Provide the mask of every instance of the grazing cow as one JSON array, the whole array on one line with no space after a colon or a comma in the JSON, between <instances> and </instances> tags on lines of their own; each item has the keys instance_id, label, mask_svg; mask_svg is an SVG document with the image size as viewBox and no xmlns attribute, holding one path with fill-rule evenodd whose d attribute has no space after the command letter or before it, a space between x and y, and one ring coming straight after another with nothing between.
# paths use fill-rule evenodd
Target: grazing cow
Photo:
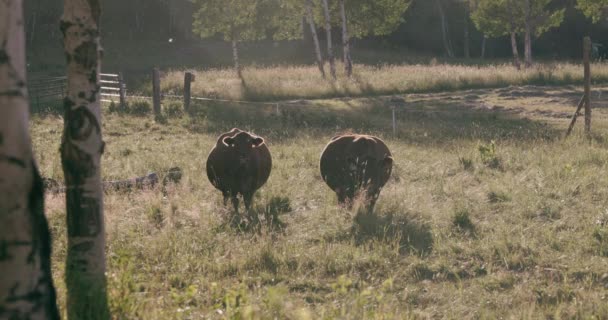
<instances>
[{"instance_id":1,"label":"grazing cow","mask_svg":"<svg viewBox=\"0 0 608 320\"><path fill-rule=\"evenodd\" d=\"M364 193L367 209L371 212L379 196L381 190L391 175L393 160L390 150L382 140L374 136L353 134L336 136L330 141L322 153L320 161L320 170L323 179L337 195L340 204L346 204L351 208L353 200L360 194Z\"/></svg>"},{"instance_id":2,"label":"grazing cow","mask_svg":"<svg viewBox=\"0 0 608 320\"><path fill-rule=\"evenodd\" d=\"M221 191L224 197L224 205L231 197L236 213L238 213L239 201L237 195L242 195L246 210L249 211L255 191L264 185L270 176L272 161L269 150L265 143L264 139L253 134L235 128L228 132L220 135L215 146L210 152L206 165L207 175L209 180L213 186Z\"/></svg>"}]
</instances>

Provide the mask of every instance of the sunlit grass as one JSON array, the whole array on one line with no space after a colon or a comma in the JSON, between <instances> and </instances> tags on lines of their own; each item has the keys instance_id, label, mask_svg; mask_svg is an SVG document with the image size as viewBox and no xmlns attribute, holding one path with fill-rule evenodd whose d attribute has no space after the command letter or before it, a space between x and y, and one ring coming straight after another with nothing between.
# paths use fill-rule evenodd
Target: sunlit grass
<instances>
[{"instance_id":1,"label":"sunlit grass","mask_svg":"<svg viewBox=\"0 0 608 320\"><path fill-rule=\"evenodd\" d=\"M278 100L302 98L322 98L348 96L361 96L481 88L502 87L512 85L545 85L582 84L583 76L582 65L567 63L541 63L530 69L518 71L509 64L476 66L445 64L423 65L388 65L380 66L356 65L352 79L348 79L340 72L337 81L323 80L315 66L304 66L250 67L244 69L242 82L232 69L224 69L195 70L197 80L192 85L192 94L196 96L225 99L248 100ZM162 92L179 94L183 91L183 70L169 70L162 79ZM608 82L608 65L597 63L592 66L594 82Z\"/></svg>"},{"instance_id":2,"label":"sunlit grass","mask_svg":"<svg viewBox=\"0 0 608 320\"><path fill-rule=\"evenodd\" d=\"M168 117L168 124L156 124L151 116L104 115L104 138L107 144L103 160L104 179L133 177L179 165L184 171L183 181L163 192L162 188L128 193L107 193L105 199L107 234L108 283L112 313L116 319L476 319L603 319L608 318L608 141L606 112L598 108L594 115L594 138L589 142L580 135L581 123L571 139L561 140L567 120L532 113L561 95L554 108L573 111L578 91L525 88L526 96L517 90L493 90L410 96L406 106L398 113L396 137L392 135L389 99L328 100L294 106L268 107L225 104L194 104L194 116ZM263 226L260 232L240 231L226 224L229 210L221 205L221 195L209 184L203 170L206 157L218 133L235 126L254 131L266 137L274 160L272 175L254 201L261 208L279 198L288 199L291 211L280 216L285 229ZM336 207L335 195L324 185L318 170L318 157L326 142L337 133L352 131L375 134L385 139L396 160L392 178L380 196L375 217L363 217ZM63 119L53 116L36 116L32 119L34 144L42 175L57 179L62 177L58 151ZM46 206L54 237L54 273L62 309L66 301L62 267L65 257L65 213L62 195L47 195ZM508 110L496 111L484 107L489 104L503 104ZM606 100L593 100L596 107L606 106Z\"/></svg>"}]
</instances>

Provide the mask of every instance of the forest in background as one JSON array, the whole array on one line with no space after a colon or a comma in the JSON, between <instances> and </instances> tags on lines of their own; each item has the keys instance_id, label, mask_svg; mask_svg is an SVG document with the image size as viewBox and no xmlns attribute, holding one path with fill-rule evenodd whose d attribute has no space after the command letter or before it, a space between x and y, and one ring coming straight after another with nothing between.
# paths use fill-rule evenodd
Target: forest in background
<instances>
[{"instance_id":1,"label":"forest in background","mask_svg":"<svg viewBox=\"0 0 608 320\"><path fill-rule=\"evenodd\" d=\"M194 3L184 0L133 0L129 1L107 0L103 4L101 29L104 49L104 69L138 72L148 71L151 64L163 67L225 67L231 65L230 44L217 37L202 40L192 31ZM431 58L446 58L442 37L441 21L435 1L413 0L408 10L404 13L402 22L396 30L388 35L353 39L353 60L357 63L371 64L428 62ZM25 0L25 7L28 54L30 71L53 72L62 70L64 62L59 25L63 3L59 0ZM549 8L565 9L564 19L559 27L551 29L534 41L534 55L542 59L576 59L580 57L583 36L590 35L595 43L608 44L608 23L601 21L595 24L576 7L576 0L555 0L550 3ZM267 65L286 64L309 64L314 62L313 47L309 29L304 27L304 17L302 17L304 39L294 41L280 41L266 40L244 43L242 53L245 64ZM447 20L447 32L456 59L465 64L465 25L469 28L470 55L477 63L480 56L483 36L476 28L462 2L442 0ZM488 39L486 46L486 59L509 59L511 52L509 36ZM340 37L340 28L334 28L334 42L338 44ZM321 44L325 43L325 32L318 32ZM520 49L523 53L523 37L518 37ZM322 31L322 24L317 28Z\"/></svg>"}]
</instances>

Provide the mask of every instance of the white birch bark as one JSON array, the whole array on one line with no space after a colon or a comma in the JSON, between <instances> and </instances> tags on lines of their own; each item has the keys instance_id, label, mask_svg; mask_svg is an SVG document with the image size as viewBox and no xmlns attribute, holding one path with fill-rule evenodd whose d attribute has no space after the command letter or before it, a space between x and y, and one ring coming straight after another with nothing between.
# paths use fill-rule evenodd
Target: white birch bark
<instances>
[{"instance_id":1,"label":"white birch bark","mask_svg":"<svg viewBox=\"0 0 608 320\"><path fill-rule=\"evenodd\" d=\"M0 319L59 319L50 267L51 243L44 210L42 181L33 160L29 130L29 109L26 85L25 48L25 38L22 0L2 0L0 4L0 198Z\"/></svg>"},{"instance_id":2,"label":"white birch bark","mask_svg":"<svg viewBox=\"0 0 608 320\"><path fill-rule=\"evenodd\" d=\"M60 25L64 36L64 48L67 60L68 89L64 104L64 129L61 148L61 156L66 185L66 195L68 242L66 268L66 284L68 292L67 307L68 319L109 319L106 289L105 237L102 187L100 173L101 156L104 149L104 143L102 139L99 91L100 56L101 50L99 32L100 0L64 0L64 13Z\"/></svg>"},{"instance_id":3,"label":"white birch bark","mask_svg":"<svg viewBox=\"0 0 608 320\"><path fill-rule=\"evenodd\" d=\"M330 73L333 79L336 79L336 72L335 61L332 43L331 28L331 21L329 9L328 0L322 0L323 4L323 9L325 18L326 26L325 26L327 37L327 44L328 58L330 66Z\"/></svg>"},{"instance_id":4,"label":"white birch bark","mask_svg":"<svg viewBox=\"0 0 608 320\"><path fill-rule=\"evenodd\" d=\"M238 48L238 43L236 40L232 40L232 49L233 59L235 70L237 73L238 77L242 79L242 70L239 59Z\"/></svg>"},{"instance_id":5,"label":"white birch bark","mask_svg":"<svg viewBox=\"0 0 608 320\"><path fill-rule=\"evenodd\" d=\"M314 45L317 64L320 72L323 78L326 78L323 59L322 57L320 45L317 32L312 9L313 5L312 0L306 0L305 4L306 10L306 17L311 30L312 37Z\"/></svg>"},{"instance_id":6,"label":"white birch bark","mask_svg":"<svg viewBox=\"0 0 608 320\"><path fill-rule=\"evenodd\" d=\"M348 31L346 11L345 8L345 0L340 0L340 8L342 24L342 32L343 50L343 54L344 66L346 75L350 78L352 75L352 61L350 51L350 39Z\"/></svg>"},{"instance_id":7,"label":"white birch bark","mask_svg":"<svg viewBox=\"0 0 608 320\"><path fill-rule=\"evenodd\" d=\"M514 65L518 70L521 69L521 65L519 55L517 44L517 41L516 34L513 30L510 35L512 52L514 61Z\"/></svg>"},{"instance_id":8,"label":"white birch bark","mask_svg":"<svg viewBox=\"0 0 608 320\"><path fill-rule=\"evenodd\" d=\"M525 64L526 68L531 67L533 62L532 59L532 31L530 11L530 1L526 0L525 3L525 54Z\"/></svg>"},{"instance_id":9,"label":"white birch bark","mask_svg":"<svg viewBox=\"0 0 608 320\"><path fill-rule=\"evenodd\" d=\"M436 4L439 12L441 24L442 38L443 43L446 53L449 58L453 58L454 54L449 36L449 31L447 19L444 10L441 0L436 0Z\"/></svg>"}]
</instances>

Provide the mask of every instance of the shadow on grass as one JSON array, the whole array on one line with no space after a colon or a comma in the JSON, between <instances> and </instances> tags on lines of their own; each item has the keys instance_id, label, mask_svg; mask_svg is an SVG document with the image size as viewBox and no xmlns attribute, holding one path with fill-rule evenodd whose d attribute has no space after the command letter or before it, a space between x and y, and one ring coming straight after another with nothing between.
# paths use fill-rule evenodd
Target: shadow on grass
<instances>
[{"instance_id":1,"label":"shadow on grass","mask_svg":"<svg viewBox=\"0 0 608 320\"><path fill-rule=\"evenodd\" d=\"M220 226L220 229L230 228L245 233L260 233L264 230L271 232L281 232L286 228L287 224L281 220L280 216L289 213L293 211L289 197L273 196L268 199L264 204L258 204L253 207L249 213L244 213L236 214L230 206L230 213L226 222ZM263 220L260 219L261 216Z\"/></svg>"},{"instance_id":2,"label":"shadow on grass","mask_svg":"<svg viewBox=\"0 0 608 320\"><path fill-rule=\"evenodd\" d=\"M299 139L303 133L313 136L331 136L343 132L354 132L374 134L383 137L393 136L391 106L396 105L396 139L417 143L442 144L451 143L454 139L475 140L515 140L519 141L544 140L553 140L563 134L553 127L543 122L525 118L515 111L499 107L482 107L467 105L451 99L438 99L429 101L403 102L397 103L388 99L373 98L356 100L301 101L280 105L251 105L213 102L197 103L192 106L192 116L185 125L191 132L214 134L227 131L234 127L254 132L270 140Z\"/></svg>"},{"instance_id":3,"label":"shadow on grass","mask_svg":"<svg viewBox=\"0 0 608 320\"><path fill-rule=\"evenodd\" d=\"M393 210L389 210L380 215L374 213L360 212L355 217L351 232L357 244L360 245L365 243L370 240L376 240L391 243L399 242L399 252L402 254L428 255L433 250L433 237L430 225L419 218L411 214L400 214Z\"/></svg>"}]
</instances>

